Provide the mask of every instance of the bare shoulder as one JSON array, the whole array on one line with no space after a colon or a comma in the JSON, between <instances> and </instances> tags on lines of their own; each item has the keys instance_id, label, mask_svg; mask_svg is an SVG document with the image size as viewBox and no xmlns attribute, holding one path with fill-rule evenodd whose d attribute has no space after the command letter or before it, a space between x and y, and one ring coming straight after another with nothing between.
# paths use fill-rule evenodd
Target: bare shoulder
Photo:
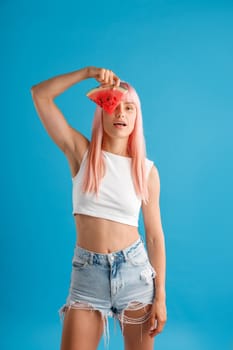
<instances>
[{"instance_id":1,"label":"bare shoulder","mask_svg":"<svg viewBox=\"0 0 233 350\"><path fill-rule=\"evenodd\" d=\"M158 191L160 187L160 178L159 171L156 165L154 164L153 164L150 171L148 178L148 187L155 190L157 188Z\"/></svg>"},{"instance_id":2,"label":"bare shoulder","mask_svg":"<svg viewBox=\"0 0 233 350\"><path fill-rule=\"evenodd\" d=\"M152 165L148 178L148 189L149 201L146 205L142 204L142 209L146 211L149 209L150 209L154 210L154 206L156 206L159 204L160 190L160 178L158 168L153 163L153 167Z\"/></svg>"},{"instance_id":3,"label":"bare shoulder","mask_svg":"<svg viewBox=\"0 0 233 350\"><path fill-rule=\"evenodd\" d=\"M71 126L68 127L70 127L70 131L72 135L72 148L71 146L69 147L67 146L64 153L68 161L70 168L72 177L76 175L79 169L82 160L85 153L89 146L90 141L82 134L77 130Z\"/></svg>"}]
</instances>

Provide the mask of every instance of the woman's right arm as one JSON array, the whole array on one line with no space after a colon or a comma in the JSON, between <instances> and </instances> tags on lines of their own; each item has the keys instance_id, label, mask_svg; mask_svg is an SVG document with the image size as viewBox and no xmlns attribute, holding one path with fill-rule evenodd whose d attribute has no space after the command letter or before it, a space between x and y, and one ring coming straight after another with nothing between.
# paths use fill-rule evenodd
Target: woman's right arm
<instances>
[{"instance_id":1,"label":"woman's right arm","mask_svg":"<svg viewBox=\"0 0 233 350\"><path fill-rule=\"evenodd\" d=\"M36 110L46 130L52 139L65 154L70 153L75 153L79 161L81 161L82 156L88 146L89 142L83 135L69 125L65 118L57 106L54 101L55 97L59 95L74 84L90 77L90 67L86 67L79 70L69 73L64 74L51 78L36 85L32 86L31 90L32 96Z\"/></svg>"},{"instance_id":2,"label":"woman's right arm","mask_svg":"<svg viewBox=\"0 0 233 350\"><path fill-rule=\"evenodd\" d=\"M120 85L120 80L111 70L90 66L77 70L73 72L64 74L51 78L33 86L31 89L32 96L36 110L46 130L53 140L66 155L69 156L75 155L76 160L80 163L84 153L89 144L89 140L78 131L69 125L62 113L54 102L55 97L62 93L71 86L88 78L95 78L100 84L109 84Z\"/></svg>"}]
</instances>

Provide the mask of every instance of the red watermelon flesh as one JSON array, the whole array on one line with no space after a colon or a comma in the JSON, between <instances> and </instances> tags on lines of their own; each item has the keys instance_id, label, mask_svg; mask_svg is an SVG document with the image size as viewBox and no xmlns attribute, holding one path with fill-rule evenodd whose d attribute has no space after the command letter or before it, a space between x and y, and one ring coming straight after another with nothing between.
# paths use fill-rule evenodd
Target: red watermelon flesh
<instances>
[{"instance_id":1,"label":"red watermelon flesh","mask_svg":"<svg viewBox=\"0 0 233 350\"><path fill-rule=\"evenodd\" d=\"M107 113L112 114L115 109L119 103L123 95L128 91L125 87L121 86L112 88L114 87L113 86L109 86L105 87L100 86L93 89L92 89L86 94L88 98L89 98L98 105L106 111Z\"/></svg>"}]
</instances>

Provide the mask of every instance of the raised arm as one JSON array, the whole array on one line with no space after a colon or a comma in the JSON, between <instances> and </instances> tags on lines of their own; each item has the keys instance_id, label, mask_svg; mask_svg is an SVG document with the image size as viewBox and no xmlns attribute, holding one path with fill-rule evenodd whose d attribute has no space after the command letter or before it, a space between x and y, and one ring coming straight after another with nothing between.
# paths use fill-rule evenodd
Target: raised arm
<instances>
[{"instance_id":1,"label":"raised arm","mask_svg":"<svg viewBox=\"0 0 233 350\"><path fill-rule=\"evenodd\" d=\"M120 85L120 80L111 70L91 66L89 67L85 67L70 73L63 74L49 79L33 86L31 89L32 96L36 110L47 132L53 140L66 155L70 158L75 156L76 160L80 163L83 155L90 141L77 130L70 126L60 110L53 100L71 86L88 78L94 78L102 84L111 84Z\"/></svg>"},{"instance_id":2,"label":"raised arm","mask_svg":"<svg viewBox=\"0 0 233 350\"><path fill-rule=\"evenodd\" d=\"M90 67L86 67L79 70L54 77L33 86L31 89L32 96L36 110L46 130L52 139L65 154L69 152L76 153L77 159L81 160L83 154L88 146L89 141L78 131L71 127L53 100L63 92L74 84L90 77Z\"/></svg>"}]
</instances>

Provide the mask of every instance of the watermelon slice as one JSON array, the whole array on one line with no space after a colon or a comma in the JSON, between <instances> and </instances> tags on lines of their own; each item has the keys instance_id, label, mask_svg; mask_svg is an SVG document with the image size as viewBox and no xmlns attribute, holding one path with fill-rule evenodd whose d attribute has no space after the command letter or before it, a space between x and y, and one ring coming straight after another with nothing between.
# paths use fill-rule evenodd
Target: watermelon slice
<instances>
[{"instance_id":1,"label":"watermelon slice","mask_svg":"<svg viewBox=\"0 0 233 350\"><path fill-rule=\"evenodd\" d=\"M116 87L110 86L104 86L106 87L100 86L94 88L87 92L86 96L102 108L109 114L112 114L115 109L119 103L122 97L128 90L124 87L120 85L120 86Z\"/></svg>"}]
</instances>

